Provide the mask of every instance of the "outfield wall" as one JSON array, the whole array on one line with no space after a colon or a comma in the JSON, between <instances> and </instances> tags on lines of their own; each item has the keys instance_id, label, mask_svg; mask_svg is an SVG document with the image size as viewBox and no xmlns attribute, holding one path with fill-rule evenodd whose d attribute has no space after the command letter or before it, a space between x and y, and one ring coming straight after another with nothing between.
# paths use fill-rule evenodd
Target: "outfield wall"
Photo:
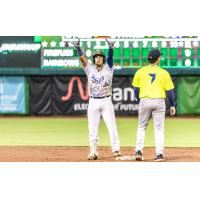
<instances>
[{"instance_id":1,"label":"outfield wall","mask_svg":"<svg viewBox=\"0 0 200 200\"><path fill-rule=\"evenodd\" d=\"M86 77L82 69L66 70L40 70L36 69L29 70L24 69L0 69L0 114L12 114L35 115L78 115L87 113L88 100L87 81ZM199 75L200 73L199 68L190 70L176 69L170 68L172 69L167 69L173 77L173 81L175 85L175 90L177 113L178 115L187 114L200 114L200 80ZM131 85L133 77L137 69L123 69L121 70L116 70L113 79L113 100L115 111L117 115L133 115L137 114L138 107L138 103L135 99L133 89ZM166 102L168 106L168 101L166 101Z\"/></svg>"}]
</instances>

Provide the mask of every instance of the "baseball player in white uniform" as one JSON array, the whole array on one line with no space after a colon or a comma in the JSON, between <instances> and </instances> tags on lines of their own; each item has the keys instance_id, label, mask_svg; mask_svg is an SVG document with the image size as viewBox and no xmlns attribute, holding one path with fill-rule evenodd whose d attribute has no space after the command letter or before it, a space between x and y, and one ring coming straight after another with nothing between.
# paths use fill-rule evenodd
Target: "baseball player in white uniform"
<instances>
[{"instance_id":1,"label":"baseball player in white uniform","mask_svg":"<svg viewBox=\"0 0 200 200\"><path fill-rule=\"evenodd\" d=\"M111 41L106 40L109 46L108 58L107 59L107 65L106 62L106 57L102 51L98 50L93 54L93 64L89 63L80 46L80 39L78 39L78 42L73 42L73 43L77 49L79 56L88 79L89 95L88 118L89 138L90 152L88 156L88 160L96 160L98 157L98 153L97 149L98 143L98 130L101 116L101 114L107 127L108 128L113 155L116 157L120 156L120 147L118 134L116 122L114 109L111 96L112 96L112 81L114 69L113 62L113 52L114 42L109 42Z\"/></svg>"}]
</instances>

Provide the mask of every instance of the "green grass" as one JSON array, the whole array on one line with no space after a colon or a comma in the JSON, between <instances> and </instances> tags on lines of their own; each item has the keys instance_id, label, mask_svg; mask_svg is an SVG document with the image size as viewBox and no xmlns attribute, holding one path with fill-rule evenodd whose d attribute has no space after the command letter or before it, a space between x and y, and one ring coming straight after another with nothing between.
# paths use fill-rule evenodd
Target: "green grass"
<instances>
[{"instance_id":1,"label":"green grass","mask_svg":"<svg viewBox=\"0 0 200 200\"><path fill-rule=\"evenodd\" d=\"M1 117L0 122L0 145L27 146L88 146L88 139L87 118L62 118L50 117L46 118L19 117L15 118L9 117ZM200 147L200 118L187 118L189 119L181 118L167 118L165 125L165 147ZM137 123L137 118L117 118L117 122L121 146L128 146L133 147L135 146ZM108 133L104 123L101 121L99 129L99 146L110 146L110 143ZM150 147L154 146L154 136L152 122L151 120L146 134L145 145L146 147Z\"/></svg>"}]
</instances>

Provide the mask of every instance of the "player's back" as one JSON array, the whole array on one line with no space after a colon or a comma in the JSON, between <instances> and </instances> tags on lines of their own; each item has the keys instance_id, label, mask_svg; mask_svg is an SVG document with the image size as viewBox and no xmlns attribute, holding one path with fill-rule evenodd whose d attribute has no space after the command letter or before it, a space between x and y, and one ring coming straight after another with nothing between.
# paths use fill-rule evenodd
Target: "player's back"
<instances>
[{"instance_id":1,"label":"player's back","mask_svg":"<svg viewBox=\"0 0 200 200\"><path fill-rule=\"evenodd\" d=\"M154 65L151 65L143 67L142 68L138 70L135 76L133 81L133 85L140 88L140 98L166 98L166 94L165 91L173 88L173 84L170 77L169 73L166 70Z\"/></svg>"}]
</instances>

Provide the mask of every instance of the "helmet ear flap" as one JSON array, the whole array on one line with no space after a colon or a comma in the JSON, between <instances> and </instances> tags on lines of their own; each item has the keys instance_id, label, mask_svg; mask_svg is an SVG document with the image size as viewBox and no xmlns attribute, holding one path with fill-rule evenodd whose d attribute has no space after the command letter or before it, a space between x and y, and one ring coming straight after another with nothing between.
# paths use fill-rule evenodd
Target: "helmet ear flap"
<instances>
[{"instance_id":1,"label":"helmet ear flap","mask_svg":"<svg viewBox=\"0 0 200 200\"><path fill-rule=\"evenodd\" d=\"M107 63L106 62L106 58L104 56L103 58L103 64Z\"/></svg>"},{"instance_id":2,"label":"helmet ear flap","mask_svg":"<svg viewBox=\"0 0 200 200\"><path fill-rule=\"evenodd\" d=\"M95 57L93 55L93 64L95 64Z\"/></svg>"}]
</instances>

